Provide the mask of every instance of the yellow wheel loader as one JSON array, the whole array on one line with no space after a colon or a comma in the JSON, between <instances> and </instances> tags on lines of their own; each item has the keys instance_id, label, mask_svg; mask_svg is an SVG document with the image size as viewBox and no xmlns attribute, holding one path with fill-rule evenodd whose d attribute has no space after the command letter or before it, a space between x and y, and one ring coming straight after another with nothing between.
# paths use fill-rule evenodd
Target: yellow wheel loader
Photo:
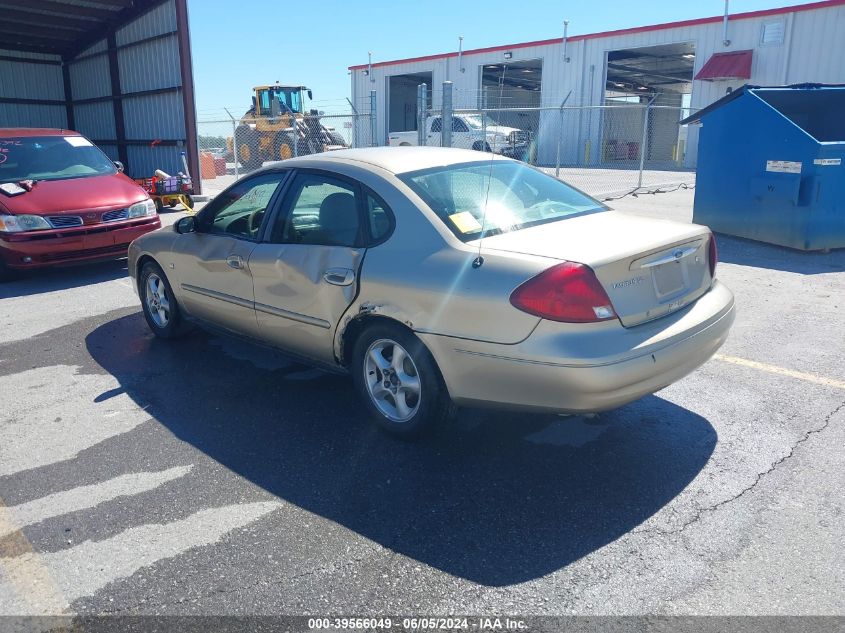
<instances>
[{"instance_id":1,"label":"yellow wheel loader","mask_svg":"<svg viewBox=\"0 0 845 633\"><path fill-rule=\"evenodd\" d=\"M254 87L253 105L242 117L235 131L235 137L227 140L230 159L238 162L248 171L258 168L266 161L277 161L300 155L324 152L348 147L343 137L335 130L322 125L319 112L315 110L304 111L304 94L312 99L311 90L304 86L284 86L277 84Z\"/></svg>"}]
</instances>

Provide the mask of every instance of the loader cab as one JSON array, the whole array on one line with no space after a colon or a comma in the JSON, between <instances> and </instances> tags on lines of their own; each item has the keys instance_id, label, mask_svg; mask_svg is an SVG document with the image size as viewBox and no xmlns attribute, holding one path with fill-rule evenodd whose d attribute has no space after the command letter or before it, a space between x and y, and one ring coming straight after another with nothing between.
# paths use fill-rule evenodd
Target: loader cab
<instances>
[{"instance_id":1,"label":"loader cab","mask_svg":"<svg viewBox=\"0 0 845 633\"><path fill-rule=\"evenodd\" d=\"M275 117L285 114L298 114L302 115L305 111L304 106L304 95L307 94L308 98L312 99L311 90L303 86L287 86L273 85L255 87L255 115L261 117Z\"/></svg>"}]
</instances>

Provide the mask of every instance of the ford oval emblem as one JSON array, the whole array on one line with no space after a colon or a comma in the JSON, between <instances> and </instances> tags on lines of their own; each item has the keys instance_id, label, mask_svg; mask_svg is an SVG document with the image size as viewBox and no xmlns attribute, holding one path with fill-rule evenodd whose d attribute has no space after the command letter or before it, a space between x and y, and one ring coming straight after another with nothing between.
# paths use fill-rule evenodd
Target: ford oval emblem
<instances>
[{"instance_id":1,"label":"ford oval emblem","mask_svg":"<svg viewBox=\"0 0 845 633\"><path fill-rule=\"evenodd\" d=\"M673 252L674 259L680 259L683 255L683 251L680 249L679 249Z\"/></svg>"}]
</instances>

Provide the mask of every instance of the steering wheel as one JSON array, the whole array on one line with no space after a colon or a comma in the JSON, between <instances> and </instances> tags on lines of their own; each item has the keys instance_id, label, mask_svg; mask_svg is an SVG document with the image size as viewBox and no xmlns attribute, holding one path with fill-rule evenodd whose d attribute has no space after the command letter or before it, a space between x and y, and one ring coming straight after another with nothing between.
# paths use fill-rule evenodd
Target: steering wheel
<instances>
[{"instance_id":1,"label":"steering wheel","mask_svg":"<svg viewBox=\"0 0 845 633\"><path fill-rule=\"evenodd\" d=\"M256 234L260 228L261 223L265 209L259 208L250 213L247 220L247 227L250 234Z\"/></svg>"}]
</instances>

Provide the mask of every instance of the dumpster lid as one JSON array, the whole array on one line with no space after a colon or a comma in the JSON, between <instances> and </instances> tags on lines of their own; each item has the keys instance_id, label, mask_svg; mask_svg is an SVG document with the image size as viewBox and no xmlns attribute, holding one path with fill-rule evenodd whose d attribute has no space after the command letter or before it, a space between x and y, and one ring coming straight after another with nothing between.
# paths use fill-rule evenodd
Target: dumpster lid
<instances>
[{"instance_id":1,"label":"dumpster lid","mask_svg":"<svg viewBox=\"0 0 845 633\"><path fill-rule=\"evenodd\" d=\"M704 117L715 110L720 108L734 100L739 98L747 92L752 91L759 94L763 99L769 102L765 95L765 91L780 91L787 92L791 90L799 91L802 90L841 89L845 88L845 84L801 83L803 84L796 84L776 86L763 86L748 84L743 85L679 122L680 126L698 122ZM778 109L776 105L772 104Z\"/></svg>"},{"instance_id":2,"label":"dumpster lid","mask_svg":"<svg viewBox=\"0 0 845 633\"><path fill-rule=\"evenodd\" d=\"M750 79L751 73L753 50L737 51L714 53L695 76L695 80L715 81L721 79Z\"/></svg>"}]
</instances>

